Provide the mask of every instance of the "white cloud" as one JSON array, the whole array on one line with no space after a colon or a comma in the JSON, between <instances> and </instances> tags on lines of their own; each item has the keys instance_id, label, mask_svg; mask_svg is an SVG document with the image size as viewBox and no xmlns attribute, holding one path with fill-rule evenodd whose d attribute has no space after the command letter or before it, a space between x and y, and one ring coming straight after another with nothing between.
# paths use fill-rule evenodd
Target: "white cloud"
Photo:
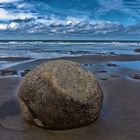
<instances>
[{"instance_id":1,"label":"white cloud","mask_svg":"<svg viewBox=\"0 0 140 140\"><path fill-rule=\"evenodd\" d=\"M8 20L21 19L30 18L34 16L30 13L13 13L6 10L2 8L0 8L0 20Z\"/></svg>"},{"instance_id":2,"label":"white cloud","mask_svg":"<svg viewBox=\"0 0 140 140\"><path fill-rule=\"evenodd\" d=\"M13 19L14 17L15 16L11 15L5 10L1 8L0 9L0 14L1 12L0 17L1 20Z\"/></svg>"},{"instance_id":3,"label":"white cloud","mask_svg":"<svg viewBox=\"0 0 140 140\"><path fill-rule=\"evenodd\" d=\"M99 21L94 20L87 22L86 22L83 20L78 19L74 18L75 20L74 21L76 22L72 22L73 20L72 21L73 18L69 18L62 20L58 21L60 20L57 18L55 20L54 16L52 19L47 19L41 20L36 18L24 19L18 19L14 20L9 23L5 24L7 23L0 24L0 33L2 30L3 34L5 32L6 34L10 32L14 33L16 34L18 29L18 33L19 35L23 33L26 34L32 35L36 34L40 34L45 35L45 34L49 35L54 34L76 34L95 35L102 35L106 36L123 35L127 36L128 35L140 35L140 29L139 31L140 25L137 25L125 27L121 24L117 22L103 21Z\"/></svg>"},{"instance_id":4,"label":"white cloud","mask_svg":"<svg viewBox=\"0 0 140 140\"><path fill-rule=\"evenodd\" d=\"M57 18L52 17L52 19L46 19L42 20L34 18L26 19L23 20L21 19L14 20L7 24L7 26L3 26L2 24L0 30L14 31L18 30L19 34L20 32L36 34L39 33L47 34L52 33L56 34L58 33L65 34L69 33L78 34L106 34L110 33L119 32L123 27L122 25L116 22L98 21L86 21L82 19L76 18L78 19L70 17L62 20L62 19L60 20Z\"/></svg>"},{"instance_id":5,"label":"white cloud","mask_svg":"<svg viewBox=\"0 0 140 140\"><path fill-rule=\"evenodd\" d=\"M16 30L18 27L18 23L14 22L12 22L6 27L13 30Z\"/></svg>"},{"instance_id":6,"label":"white cloud","mask_svg":"<svg viewBox=\"0 0 140 140\"><path fill-rule=\"evenodd\" d=\"M20 0L0 0L0 3L10 3L15 2Z\"/></svg>"},{"instance_id":7,"label":"white cloud","mask_svg":"<svg viewBox=\"0 0 140 140\"><path fill-rule=\"evenodd\" d=\"M6 30L7 28L7 24L0 24L0 30Z\"/></svg>"}]
</instances>

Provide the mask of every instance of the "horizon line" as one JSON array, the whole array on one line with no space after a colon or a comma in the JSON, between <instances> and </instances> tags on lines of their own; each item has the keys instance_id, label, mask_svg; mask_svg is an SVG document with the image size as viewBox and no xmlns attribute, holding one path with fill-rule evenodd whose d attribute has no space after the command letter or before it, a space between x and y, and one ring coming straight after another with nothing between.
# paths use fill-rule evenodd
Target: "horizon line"
<instances>
[{"instance_id":1,"label":"horizon line","mask_svg":"<svg viewBox=\"0 0 140 140\"><path fill-rule=\"evenodd\" d=\"M0 38L0 42L14 41L21 42L25 41L26 42L31 42L36 41L40 42L38 41L43 42L61 42L59 41L66 42L140 42L140 40L136 39L129 40L127 39L92 39L94 40L88 39L3 39L1 40Z\"/></svg>"}]
</instances>

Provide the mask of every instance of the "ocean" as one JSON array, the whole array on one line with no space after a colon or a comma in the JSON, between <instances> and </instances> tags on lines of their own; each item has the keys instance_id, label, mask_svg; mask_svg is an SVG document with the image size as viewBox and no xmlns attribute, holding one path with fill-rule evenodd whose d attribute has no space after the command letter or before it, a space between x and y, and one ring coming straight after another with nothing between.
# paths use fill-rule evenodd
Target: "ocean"
<instances>
[{"instance_id":1,"label":"ocean","mask_svg":"<svg viewBox=\"0 0 140 140\"><path fill-rule=\"evenodd\" d=\"M107 55L132 54L139 54L139 53L134 51L134 49L139 48L140 48L140 42L136 41L88 41L75 41L71 40L67 41L63 41L59 40L59 41L54 40L42 41L38 40L30 41L23 40L18 41L14 40L15 41L0 41L0 58L9 57L29 57L33 59L46 59L62 57L67 56L71 56L76 57L74 56L89 55ZM17 62L0 61L0 65L1 69L12 64L16 64Z\"/></svg>"}]
</instances>

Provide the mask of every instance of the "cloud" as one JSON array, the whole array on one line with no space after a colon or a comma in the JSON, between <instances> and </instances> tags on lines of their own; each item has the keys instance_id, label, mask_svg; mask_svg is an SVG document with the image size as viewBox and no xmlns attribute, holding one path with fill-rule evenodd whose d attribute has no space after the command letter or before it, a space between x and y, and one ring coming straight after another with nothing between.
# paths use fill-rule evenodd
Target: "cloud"
<instances>
[{"instance_id":1,"label":"cloud","mask_svg":"<svg viewBox=\"0 0 140 140\"><path fill-rule=\"evenodd\" d=\"M15 19L23 16L23 18L28 17L28 15L25 15L26 13L32 15L37 16L41 16L43 17L55 15L61 19L66 18L69 16L72 16L78 18L85 18L93 20L102 20L113 21L111 22L117 21L125 25L135 24L140 21L140 1L136 0L137 1L125 0L87 0L89 1L81 0L71 0L67 2L64 0L57 0L53 1L49 0L30 0L32 1L24 0L1 0L0 4L0 8L4 10L8 11L8 13L1 14L0 20L8 19L8 14L10 19ZM18 17L14 15L18 13Z\"/></svg>"},{"instance_id":2,"label":"cloud","mask_svg":"<svg viewBox=\"0 0 140 140\"><path fill-rule=\"evenodd\" d=\"M107 19L111 19L109 20L113 21L115 20L125 25L130 25L135 24L139 22L140 22L140 1L138 0L133 1L131 0L105 0L107 1L103 0L98 0L99 5L100 5L98 9L97 7L96 13L96 17L100 19L100 18L105 19L103 18Z\"/></svg>"},{"instance_id":3,"label":"cloud","mask_svg":"<svg viewBox=\"0 0 140 140\"><path fill-rule=\"evenodd\" d=\"M7 24L0 24L0 30L6 30L7 28Z\"/></svg>"},{"instance_id":4,"label":"cloud","mask_svg":"<svg viewBox=\"0 0 140 140\"><path fill-rule=\"evenodd\" d=\"M140 24L138 24L130 26L124 26L124 25L117 22L103 21L95 21L97 20L86 21L83 19L78 18L68 17L65 19L61 20L53 16L50 18L31 18L19 19L11 20L8 24L4 23L5 24L0 24L0 32L2 32L4 34L10 34L8 33L18 34L23 35L21 34L36 35L55 35L60 34L65 36L66 35L82 35L89 36L87 35L98 36L105 36L105 37L109 36L111 37L123 36L127 37L128 36L140 36Z\"/></svg>"},{"instance_id":5,"label":"cloud","mask_svg":"<svg viewBox=\"0 0 140 140\"><path fill-rule=\"evenodd\" d=\"M81 19L70 17L65 18L67 19L61 20L57 18L53 17L52 18L48 18L44 19L40 18L34 18L18 19L10 21L7 25L1 25L1 27L0 29L6 32L15 32L27 34L65 34L87 34L98 35L102 34L107 35L121 32L124 30L124 26L121 24L116 22L102 21L86 21Z\"/></svg>"},{"instance_id":6,"label":"cloud","mask_svg":"<svg viewBox=\"0 0 140 140\"><path fill-rule=\"evenodd\" d=\"M12 3L15 2L20 0L0 0L0 3Z\"/></svg>"},{"instance_id":7,"label":"cloud","mask_svg":"<svg viewBox=\"0 0 140 140\"><path fill-rule=\"evenodd\" d=\"M19 19L17 18L22 19L29 18L33 17L32 13L14 13L9 11L2 8L0 8L0 20L8 20Z\"/></svg>"},{"instance_id":8,"label":"cloud","mask_svg":"<svg viewBox=\"0 0 140 140\"><path fill-rule=\"evenodd\" d=\"M121 35L125 36L130 35L136 35L136 36L140 35L139 25L140 21L140 2L137 0L133 1L129 0L94 0L96 1L90 0L87 1L83 0L68 0L70 1L62 0L54 0L56 1L48 0L0 0L0 33L7 34L23 34L34 35L38 34L41 35L60 34L65 35L69 34L70 35L85 35L85 36L89 35L110 36L117 36Z\"/></svg>"}]
</instances>

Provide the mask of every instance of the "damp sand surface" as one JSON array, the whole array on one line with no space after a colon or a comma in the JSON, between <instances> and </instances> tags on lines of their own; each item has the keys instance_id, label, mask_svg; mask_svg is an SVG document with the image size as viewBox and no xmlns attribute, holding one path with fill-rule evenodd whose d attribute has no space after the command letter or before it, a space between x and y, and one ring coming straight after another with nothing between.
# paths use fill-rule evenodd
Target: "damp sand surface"
<instances>
[{"instance_id":1,"label":"damp sand surface","mask_svg":"<svg viewBox=\"0 0 140 140\"><path fill-rule=\"evenodd\" d=\"M89 55L91 56L68 57L58 58L63 59L72 60L81 63L82 66L87 68L95 74L104 94L104 101L102 110L99 118L93 123L89 125L79 128L67 130L55 131L42 129L32 125L28 124L22 117L19 107L17 96L19 85L23 77L20 73L26 70L32 69L38 65L51 59L45 59L35 60L31 62L22 63L7 67L6 69L12 70L16 70L17 74L14 75L0 76L0 140L10 140L11 138L14 140L32 140L36 139L47 140L45 139L52 140L90 140L94 139L101 140L117 140L135 140L140 139L140 102L139 103L140 95L139 93L140 89L140 78L139 80L140 72L139 66L140 62L140 55L129 55L107 56L103 56Z\"/></svg>"}]
</instances>

